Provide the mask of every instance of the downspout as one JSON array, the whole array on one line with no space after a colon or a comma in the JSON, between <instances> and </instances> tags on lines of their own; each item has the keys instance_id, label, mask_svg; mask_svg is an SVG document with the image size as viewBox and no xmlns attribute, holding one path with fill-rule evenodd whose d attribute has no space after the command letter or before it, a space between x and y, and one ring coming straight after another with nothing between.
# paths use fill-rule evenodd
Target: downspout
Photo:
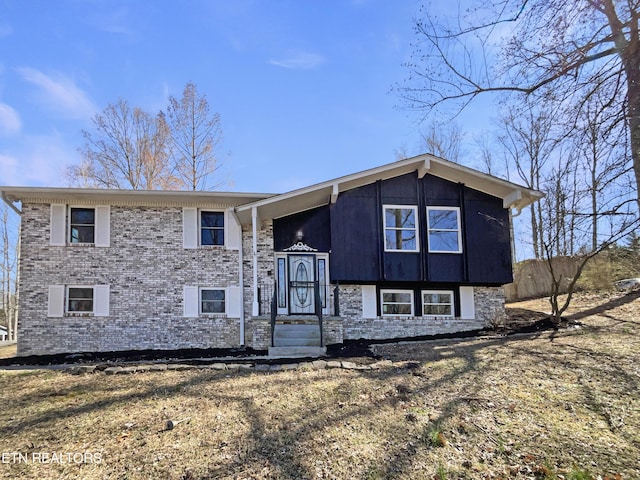
<instances>
[{"instance_id":1,"label":"downspout","mask_svg":"<svg viewBox=\"0 0 640 480\"><path fill-rule=\"evenodd\" d=\"M239 256L239 281L241 301L240 316L240 346L245 346L245 311L244 304L245 306L244 283L243 260L243 242L242 225L237 215L235 208L230 210L230 211L239 227Z\"/></svg>"},{"instance_id":2,"label":"downspout","mask_svg":"<svg viewBox=\"0 0 640 480\"><path fill-rule=\"evenodd\" d=\"M251 213L252 215L252 254L253 276L253 301L252 316L258 316L259 312L258 285L258 259L257 236L257 228L258 218L257 207L252 207Z\"/></svg>"},{"instance_id":3,"label":"downspout","mask_svg":"<svg viewBox=\"0 0 640 480\"><path fill-rule=\"evenodd\" d=\"M9 199L6 194L6 192L2 191L1 196L4 202L15 212L19 215L22 216L22 211L15 206Z\"/></svg>"}]
</instances>

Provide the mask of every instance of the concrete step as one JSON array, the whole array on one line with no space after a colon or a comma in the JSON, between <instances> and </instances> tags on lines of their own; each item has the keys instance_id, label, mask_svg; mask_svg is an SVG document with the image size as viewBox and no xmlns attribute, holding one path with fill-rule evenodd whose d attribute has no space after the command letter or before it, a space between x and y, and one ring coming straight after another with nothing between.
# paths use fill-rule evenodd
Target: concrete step
<instances>
[{"instance_id":1,"label":"concrete step","mask_svg":"<svg viewBox=\"0 0 640 480\"><path fill-rule=\"evenodd\" d=\"M320 346L320 330L318 325L276 325L274 333L274 342L276 347L299 346Z\"/></svg>"},{"instance_id":2,"label":"concrete step","mask_svg":"<svg viewBox=\"0 0 640 480\"><path fill-rule=\"evenodd\" d=\"M326 347L292 346L277 346L275 347L269 347L268 353L270 357L289 358L313 358L326 355Z\"/></svg>"},{"instance_id":3,"label":"concrete step","mask_svg":"<svg viewBox=\"0 0 640 480\"><path fill-rule=\"evenodd\" d=\"M281 346L285 347L286 346L320 346L320 338L314 339L302 337L294 337L292 338L274 338L274 342L277 347Z\"/></svg>"},{"instance_id":4,"label":"concrete step","mask_svg":"<svg viewBox=\"0 0 640 480\"><path fill-rule=\"evenodd\" d=\"M319 337L320 333L320 329L318 325L278 325L278 323L275 327L275 336L283 338L290 337Z\"/></svg>"}]
</instances>

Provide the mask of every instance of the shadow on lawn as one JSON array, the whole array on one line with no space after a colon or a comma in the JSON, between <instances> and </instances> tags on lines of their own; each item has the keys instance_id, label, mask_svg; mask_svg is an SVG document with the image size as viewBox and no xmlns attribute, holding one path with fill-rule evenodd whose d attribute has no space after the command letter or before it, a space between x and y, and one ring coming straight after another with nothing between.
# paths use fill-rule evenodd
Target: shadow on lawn
<instances>
[{"instance_id":1,"label":"shadow on lawn","mask_svg":"<svg viewBox=\"0 0 640 480\"><path fill-rule=\"evenodd\" d=\"M626 294L620 297L615 298L595 307L575 313L566 317L569 321L577 321L593 315L601 315L611 310L630 303L640 298L640 289L637 289ZM631 323L639 323L628 320L625 320Z\"/></svg>"},{"instance_id":2,"label":"shadow on lawn","mask_svg":"<svg viewBox=\"0 0 640 480\"><path fill-rule=\"evenodd\" d=\"M367 426L379 409L394 409L413 401L424 404L424 396L435 391L447 391L447 399L438 406L440 414L426 424L399 417L398 421L384 427L387 440L376 437L377 445L383 445L386 455L364 467L382 479L413 471L415 456L418 451L433 448L425 438L424 430L431 424L436 425L451 417L469 398L481 396L482 382L478 381L493 364L478 358L478 352L511 341L502 337L479 340L473 340L471 345L452 345L438 349L438 358L432 360L458 358L463 363L438 379L429 378L421 364L408 362L405 366L384 368L380 370L326 370L326 376L336 372L337 384L333 392L321 395L303 408L299 407L283 410L279 418L273 418L274 412L255 401L259 396L255 391L225 392L225 373L209 371L185 373L186 377L167 385L161 379L133 392L119 393L120 380L132 377L85 376L81 385L73 383L66 387L55 387L55 377L59 373L49 373L52 377L42 388L22 396L15 408L40 403L44 410L31 417L15 422L9 421L0 428L0 437L18 440L24 432L63 430L78 415L104 412L114 408L134 408L137 403L193 395L199 399L200 408L214 408L222 403L236 403L250 426L250 432L243 441L244 450L237 455L211 463L201 479L216 478L241 474L254 478L260 478L262 468L268 468L270 473L265 476L286 479L315 478L317 465L298 447L300 443L326 440L332 430L341 432L356 418L364 418ZM237 372L238 377L269 376L269 387L289 391L294 387L303 393L323 372L306 375L300 370L293 386L287 376L278 378L278 373L261 373ZM330 473L332 461L350 462L348 452L340 451L331 453L327 444L321 458ZM366 392L383 391L375 400L360 400L359 379L366 383ZM343 433L334 440L344 442ZM105 462L105 468L117 468ZM359 477L361 472L354 470L354 476ZM184 476L194 480L198 476ZM377 425L370 425L374 432ZM150 430L147 434L159 434Z\"/></svg>"},{"instance_id":3,"label":"shadow on lawn","mask_svg":"<svg viewBox=\"0 0 640 480\"><path fill-rule=\"evenodd\" d=\"M59 398L72 397L76 400L64 405L51 400L45 411L18 422L9 422L0 427L0 437L19 438L21 433L39 429L56 431L78 415L102 412L112 408L127 408L139 402L163 400L179 396L191 396L198 400L198 409L213 409L222 404L236 404L251 430L243 439L236 455L225 457L211 455L213 460L204 467L205 473L185 472L182 478L190 480L240 476L288 479L317 478L319 467L328 469L327 475L332 476L332 462L349 463L350 453L346 451L345 430L357 418L366 418L364 425L369 425L379 448L384 447L385 456L364 466L365 474L354 466L353 477L389 478L405 475L416 475L416 454L435 448L428 439L428 430L453 418L465 405L485 398L483 377L504 367L504 361L512 356L521 355L539 362L540 376L544 375L545 361L572 371L580 367L580 382L587 406L612 425L611 413L604 409L600 394L590 382L590 378L611 378L616 385L625 384L623 396L639 389L638 380L629 373L613 354L566 342L553 349L532 342L544 333L539 333L526 337L471 338L455 342L433 342L424 346L429 349L413 361L377 370L328 370L324 372L299 372L293 385L290 378L274 373L240 372L233 374L239 377L269 377L268 388L294 396L296 404L277 412L265 407L258 382L251 382L255 390L227 392L227 372L188 372L170 384L167 376L145 385L136 392L118 393L119 380L131 377L79 377L86 381L59 388L49 382L33 393L26 393L13 408ZM436 404L429 406L438 413L433 417L420 418L400 416L382 432L376 430L374 416L385 409L396 409L411 403L422 405L435 394L439 395ZM320 377L335 375L335 389L318 395L306 403L300 398ZM639 298L640 291L589 310L591 314L600 314ZM429 373L428 366L437 366L439 361L456 360L455 366L447 365L448 371L437 378ZM315 447L324 450L310 459L303 446L316 441ZM370 395L377 391L375 398L358 399L363 381ZM331 450L330 440L343 444L338 451ZM145 469L156 468L145 464L141 473L150 473ZM148 435L163 434L149 428ZM118 468L105 462L104 469ZM571 319L583 318L588 315L576 314ZM181 473L166 470L174 478ZM492 439L485 432L488 446ZM472 422L467 428L472 431L475 427ZM625 430L623 435L633 445ZM176 439L168 435L167 443Z\"/></svg>"}]
</instances>

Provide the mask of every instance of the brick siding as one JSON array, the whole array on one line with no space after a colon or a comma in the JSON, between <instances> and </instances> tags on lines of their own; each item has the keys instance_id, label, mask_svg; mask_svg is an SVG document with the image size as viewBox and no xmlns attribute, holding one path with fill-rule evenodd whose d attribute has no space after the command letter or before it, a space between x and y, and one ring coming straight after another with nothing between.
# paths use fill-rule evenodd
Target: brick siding
<instances>
[{"instance_id":1,"label":"brick siding","mask_svg":"<svg viewBox=\"0 0 640 480\"><path fill-rule=\"evenodd\" d=\"M77 246L49 246L50 204L25 203L22 208L20 283L20 306L18 355L47 354L87 351L113 351L135 349L166 349L236 347L240 344L239 320L222 316L183 317L183 286L188 285L223 287L238 285L238 251L217 247L183 249L182 207L110 206L111 243L109 247ZM53 318L47 317L48 285L81 285L109 284L110 288L110 313L108 317L68 316Z\"/></svg>"}]
</instances>

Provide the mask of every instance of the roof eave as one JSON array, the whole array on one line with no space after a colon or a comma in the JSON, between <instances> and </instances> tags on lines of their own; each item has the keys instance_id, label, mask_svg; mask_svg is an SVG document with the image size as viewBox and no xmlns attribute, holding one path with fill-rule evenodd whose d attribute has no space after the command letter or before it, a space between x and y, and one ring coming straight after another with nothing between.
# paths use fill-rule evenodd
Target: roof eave
<instances>
[{"instance_id":1,"label":"roof eave","mask_svg":"<svg viewBox=\"0 0 640 480\"><path fill-rule=\"evenodd\" d=\"M335 201L340 192L386 179L417 171L420 178L429 173L444 179L464 184L472 188L502 199L505 208L514 208L520 210L543 197L543 193L428 154L418 156L327 181L236 207L236 210L243 225L251 221L251 210L256 209L258 218L272 219L319 207Z\"/></svg>"}]
</instances>

